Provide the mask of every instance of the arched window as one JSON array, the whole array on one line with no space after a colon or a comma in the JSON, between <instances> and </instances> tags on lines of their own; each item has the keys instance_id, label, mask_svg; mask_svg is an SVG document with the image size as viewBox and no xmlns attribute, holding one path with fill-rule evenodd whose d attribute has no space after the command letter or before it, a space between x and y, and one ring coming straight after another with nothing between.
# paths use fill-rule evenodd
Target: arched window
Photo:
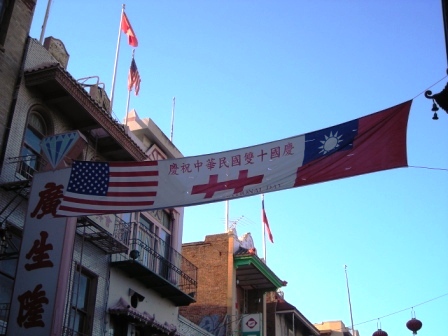
<instances>
[{"instance_id":1,"label":"arched window","mask_svg":"<svg viewBox=\"0 0 448 336\"><path fill-rule=\"evenodd\" d=\"M35 172L41 168L41 149L40 145L42 140L47 134L47 126L43 118L39 113L35 112L31 112L29 116L28 123L25 132L21 154L22 159L20 167L19 172L23 177L27 178L31 178Z\"/></svg>"}]
</instances>

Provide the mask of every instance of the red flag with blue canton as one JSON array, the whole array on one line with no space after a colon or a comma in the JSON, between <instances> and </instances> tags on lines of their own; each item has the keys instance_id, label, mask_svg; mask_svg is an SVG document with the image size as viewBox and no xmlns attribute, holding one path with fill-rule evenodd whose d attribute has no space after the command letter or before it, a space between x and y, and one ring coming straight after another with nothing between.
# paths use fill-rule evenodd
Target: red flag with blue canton
<instances>
[{"instance_id":1,"label":"red flag with blue canton","mask_svg":"<svg viewBox=\"0 0 448 336\"><path fill-rule=\"evenodd\" d=\"M406 135L408 117L412 101L408 101L379 112L335 126L305 134L305 151L303 164L298 167L294 187L306 185L359 175L384 170L407 166Z\"/></svg>"}]
</instances>

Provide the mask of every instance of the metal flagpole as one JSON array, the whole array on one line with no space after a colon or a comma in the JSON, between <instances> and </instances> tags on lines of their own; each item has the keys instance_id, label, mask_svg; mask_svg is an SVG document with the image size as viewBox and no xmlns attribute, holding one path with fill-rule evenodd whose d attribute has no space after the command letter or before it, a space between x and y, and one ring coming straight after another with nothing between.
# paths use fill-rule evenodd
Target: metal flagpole
<instances>
[{"instance_id":1,"label":"metal flagpole","mask_svg":"<svg viewBox=\"0 0 448 336\"><path fill-rule=\"evenodd\" d=\"M48 19L51 5L52 0L48 0L46 11L43 24L42 27L40 38L39 41L41 45L43 42L45 32Z\"/></svg>"},{"instance_id":2,"label":"metal flagpole","mask_svg":"<svg viewBox=\"0 0 448 336\"><path fill-rule=\"evenodd\" d=\"M129 88L129 82L128 84L128 98L126 102L126 106L125 123L124 123L127 127L128 123L128 119L129 107L129 102L131 99L131 89ZM132 57L131 64L133 59L134 59L135 49L133 49L132 52ZM131 69L129 69L128 79L128 83L129 81L129 77L131 74Z\"/></svg>"},{"instance_id":3,"label":"metal flagpole","mask_svg":"<svg viewBox=\"0 0 448 336\"><path fill-rule=\"evenodd\" d=\"M348 300L349 304L350 314L351 322L352 336L355 336L355 333L353 319L352 309L351 302L349 286L348 280L347 269L347 265L344 265L346 278L346 282L348 295Z\"/></svg>"},{"instance_id":4,"label":"metal flagpole","mask_svg":"<svg viewBox=\"0 0 448 336\"><path fill-rule=\"evenodd\" d=\"M131 90L128 89L127 102L126 109L125 120L125 124L127 127L128 117L129 108L130 100L130 96Z\"/></svg>"},{"instance_id":5,"label":"metal flagpole","mask_svg":"<svg viewBox=\"0 0 448 336\"><path fill-rule=\"evenodd\" d=\"M262 207L262 223L263 241L263 254L265 263L267 264L266 247L266 225L264 221L264 211ZM261 195L262 203L263 205L264 199L264 194Z\"/></svg>"},{"instance_id":6,"label":"metal flagpole","mask_svg":"<svg viewBox=\"0 0 448 336\"><path fill-rule=\"evenodd\" d=\"M229 230L229 200L226 200L225 203L225 232L227 233Z\"/></svg>"},{"instance_id":7,"label":"metal flagpole","mask_svg":"<svg viewBox=\"0 0 448 336\"><path fill-rule=\"evenodd\" d=\"M123 4L120 18L120 22L119 26L117 43L115 59L114 66L112 83L111 87L110 100L110 106L112 112L113 110L113 102L115 85L116 75L119 53L120 42L121 32L121 24L123 19L123 15L125 7L125 4Z\"/></svg>"},{"instance_id":8,"label":"metal flagpole","mask_svg":"<svg viewBox=\"0 0 448 336\"><path fill-rule=\"evenodd\" d=\"M126 127L127 126L128 118L129 108L130 100L130 96L131 90L128 86L127 104L126 105L125 122ZM133 49L132 53L132 57L131 64L133 59L134 60L135 49ZM130 73L130 71L132 70L129 70L129 72L128 76L132 75ZM129 82L129 77L128 80ZM128 85L129 87L129 84Z\"/></svg>"},{"instance_id":9,"label":"metal flagpole","mask_svg":"<svg viewBox=\"0 0 448 336\"><path fill-rule=\"evenodd\" d=\"M172 109L172 113L171 128L170 141L173 142L173 137L174 121L175 104L175 97L173 97Z\"/></svg>"}]
</instances>

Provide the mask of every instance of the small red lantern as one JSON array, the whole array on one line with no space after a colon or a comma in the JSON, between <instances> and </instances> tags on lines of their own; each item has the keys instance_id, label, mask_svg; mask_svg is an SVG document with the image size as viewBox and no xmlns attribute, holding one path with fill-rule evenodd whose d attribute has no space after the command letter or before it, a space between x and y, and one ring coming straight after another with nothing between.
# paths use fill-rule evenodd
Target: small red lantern
<instances>
[{"instance_id":1,"label":"small red lantern","mask_svg":"<svg viewBox=\"0 0 448 336\"><path fill-rule=\"evenodd\" d=\"M416 335L418 330L420 330L422 326L422 322L414 317L406 323L407 328L412 331L414 335Z\"/></svg>"},{"instance_id":2,"label":"small red lantern","mask_svg":"<svg viewBox=\"0 0 448 336\"><path fill-rule=\"evenodd\" d=\"M388 336L387 332L384 331L380 329L379 329L373 333L372 336Z\"/></svg>"}]
</instances>

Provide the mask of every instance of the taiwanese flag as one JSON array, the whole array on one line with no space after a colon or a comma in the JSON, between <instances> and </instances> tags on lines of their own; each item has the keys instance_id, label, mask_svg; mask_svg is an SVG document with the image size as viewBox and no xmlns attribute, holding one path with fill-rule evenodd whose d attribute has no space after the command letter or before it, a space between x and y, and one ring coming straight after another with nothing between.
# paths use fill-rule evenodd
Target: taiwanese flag
<instances>
[{"instance_id":1,"label":"taiwanese flag","mask_svg":"<svg viewBox=\"0 0 448 336\"><path fill-rule=\"evenodd\" d=\"M121 29L128 37L128 42L130 46L137 47L138 45L138 41L134 31L132 28L132 27L126 14L126 13L123 12L122 14L121 23Z\"/></svg>"},{"instance_id":2,"label":"taiwanese flag","mask_svg":"<svg viewBox=\"0 0 448 336\"><path fill-rule=\"evenodd\" d=\"M294 187L333 180L368 173L389 169L407 166L406 139L407 122L412 101L408 101L379 112L338 125L321 130L305 134L305 147L303 163L297 170Z\"/></svg>"},{"instance_id":3,"label":"taiwanese flag","mask_svg":"<svg viewBox=\"0 0 448 336\"><path fill-rule=\"evenodd\" d=\"M264 198L262 198L262 220L265 226L266 230L268 234L269 240L270 238L271 243L274 243L273 236L271 232L267 216L265 211L264 204Z\"/></svg>"}]
</instances>

